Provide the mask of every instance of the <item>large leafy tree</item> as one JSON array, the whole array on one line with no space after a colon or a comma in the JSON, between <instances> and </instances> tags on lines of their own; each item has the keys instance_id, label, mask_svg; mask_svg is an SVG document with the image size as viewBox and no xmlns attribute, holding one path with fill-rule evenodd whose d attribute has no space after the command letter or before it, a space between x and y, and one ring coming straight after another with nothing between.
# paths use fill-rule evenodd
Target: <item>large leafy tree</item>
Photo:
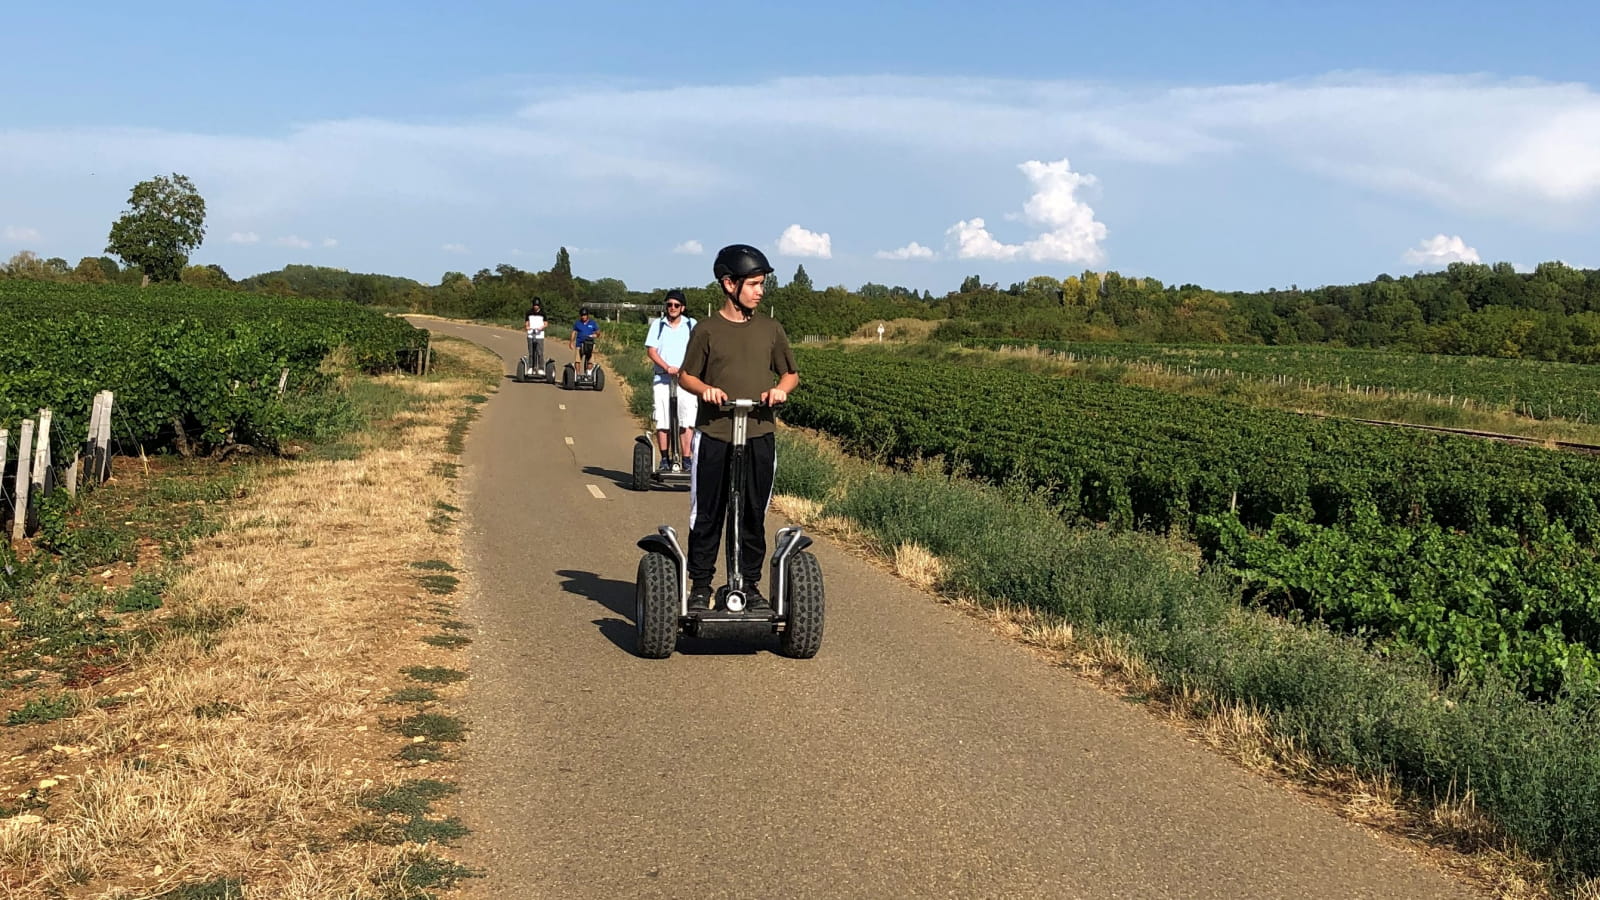
<instances>
[{"instance_id":1,"label":"large leafy tree","mask_svg":"<svg viewBox=\"0 0 1600 900\"><path fill-rule=\"evenodd\" d=\"M120 257L126 266L139 268L147 281L178 281L191 253L199 246L204 236L205 202L188 177L175 173L170 176L159 176L136 184L132 189L127 210L112 226L106 251Z\"/></svg>"}]
</instances>

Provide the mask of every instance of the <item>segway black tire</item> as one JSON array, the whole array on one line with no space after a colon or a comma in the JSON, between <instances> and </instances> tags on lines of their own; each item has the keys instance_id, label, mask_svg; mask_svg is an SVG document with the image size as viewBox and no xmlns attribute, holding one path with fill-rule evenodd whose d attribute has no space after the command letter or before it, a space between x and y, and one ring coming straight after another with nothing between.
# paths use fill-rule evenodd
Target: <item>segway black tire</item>
<instances>
[{"instance_id":1,"label":"segway black tire","mask_svg":"<svg viewBox=\"0 0 1600 900\"><path fill-rule=\"evenodd\" d=\"M593 371L593 389L598 392L603 390L604 384L604 372L602 368L597 365Z\"/></svg>"},{"instance_id":2,"label":"segway black tire","mask_svg":"<svg viewBox=\"0 0 1600 900\"><path fill-rule=\"evenodd\" d=\"M555 366L553 361L547 361L543 372L545 380L554 385L557 381Z\"/></svg>"},{"instance_id":3,"label":"segway black tire","mask_svg":"<svg viewBox=\"0 0 1600 900\"><path fill-rule=\"evenodd\" d=\"M527 357L523 357L518 360L515 377L515 381L521 383L528 379L528 361Z\"/></svg>"},{"instance_id":4,"label":"segway black tire","mask_svg":"<svg viewBox=\"0 0 1600 900\"><path fill-rule=\"evenodd\" d=\"M635 440L633 455L632 480L631 485L635 491L644 491L649 490L653 473L654 454L651 446L646 440Z\"/></svg>"},{"instance_id":5,"label":"segway black tire","mask_svg":"<svg viewBox=\"0 0 1600 900\"><path fill-rule=\"evenodd\" d=\"M813 555L806 551L798 551L790 557L787 564L786 587L786 627L780 632L778 652L785 657L800 659L813 658L820 649L824 629L825 596L821 567Z\"/></svg>"},{"instance_id":6,"label":"segway black tire","mask_svg":"<svg viewBox=\"0 0 1600 900\"><path fill-rule=\"evenodd\" d=\"M666 659L675 650L678 632L679 594L679 579L675 560L663 553L650 551L640 560L636 581L636 607L635 614L637 634L636 655L650 659Z\"/></svg>"},{"instance_id":7,"label":"segway black tire","mask_svg":"<svg viewBox=\"0 0 1600 900\"><path fill-rule=\"evenodd\" d=\"M570 363L563 367L561 387L565 390L574 390L574 368Z\"/></svg>"}]
</instances>

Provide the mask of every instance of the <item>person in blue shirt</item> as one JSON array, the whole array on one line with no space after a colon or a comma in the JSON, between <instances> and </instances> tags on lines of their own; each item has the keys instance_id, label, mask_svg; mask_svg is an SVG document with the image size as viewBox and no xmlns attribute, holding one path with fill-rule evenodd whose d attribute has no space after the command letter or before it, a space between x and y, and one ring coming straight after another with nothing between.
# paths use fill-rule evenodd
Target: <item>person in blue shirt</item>
<instances>
[{"instance_id":1,"label":"person in blue shirt","mask_svg":"<svg viewBox=\"0 0 1600 900\"><path fill-rule=\"evenodd\" d=\"M594 341L599 336L600 330L598 323L591 315L587 306L580 308L579 318L574 324L569 345L575 350L575 364L581 364L583 374L587 376L590 372Z\"/></svg>"}]
</instances>

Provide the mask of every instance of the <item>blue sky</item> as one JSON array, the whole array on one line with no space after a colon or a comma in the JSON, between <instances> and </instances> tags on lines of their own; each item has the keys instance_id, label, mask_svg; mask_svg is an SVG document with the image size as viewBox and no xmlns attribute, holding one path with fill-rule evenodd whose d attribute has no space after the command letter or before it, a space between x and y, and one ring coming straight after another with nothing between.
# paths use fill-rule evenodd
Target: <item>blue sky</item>
<instances>
[{"instance_id":1,"label":"blue sky","mask_svg":"<svg viewBox=\"0 0 1600 900\"><path fill-rule=\"evenodd\" d=\"M763 245L786 279L801 262L817 284L893 283L945 292L970 273L1000 284L1094 268L1236 290L1346 282L1436 267L1454 259L1600 266L1600 96L1592 44L1600 13L1585 3L1317 4L815 3L781 12L746 3L395 4L286 2L257 8L209 3L158 3L153 13L114 3L28 4L9 10L0 74L0 258L22 249L70 259L98 254L135 181L172 170L191 176L209 203L207 240L195 257L240 277L298 261L423 279L505 263L540 270L566 245L579 275L620 277L636 289L707 282L714 249L735 240Z\"/></svg>"}]
</instances>

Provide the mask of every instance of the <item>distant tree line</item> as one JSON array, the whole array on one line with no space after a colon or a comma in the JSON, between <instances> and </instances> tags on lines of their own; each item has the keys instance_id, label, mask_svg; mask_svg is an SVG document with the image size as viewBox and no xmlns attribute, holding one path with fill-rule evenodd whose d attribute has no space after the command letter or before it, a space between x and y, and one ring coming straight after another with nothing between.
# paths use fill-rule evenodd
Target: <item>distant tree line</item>
<instances>
[{"instance_id":1,"label":"distant tree line","mask_svg":"<svg viewBox=\"0 0 1600 900\"><path fill-rule=\"evenodd\" d=\"M1056 340L1123 340L1170 343L1326 344L1363 348L1600 363L1600 270L1579 270L1557 262L1543 263L1530 273L1517 272L1508 262L1492 265L1457 262L1442 271L1395 278L1385 274L1361 284L1252 292L1216 292L1190 284L1170 288L1154 278L1127 278L1115 272L1087 272L1061 280L1040 276L1002 290L973 276L944 300L947 320L935 333L947 338L983 335Z\"/></svg>"},{"instance_id":2,"label":"distant tree line","mask_svg":"<svg viewBox=\"0 0 1600 900\"><path fill-rule=\"evenodd\" d=\"M949 339L984 336L1061 341L1125 341L1172 343L1316 344L1419 352L1600 363L1600 270L1581 270L1553 261L1521 273L1508 264L1453 263L1443 271L1302 290L1296 286L1257 292L1219 292L1191 284L1168 286L1157 279L1089 271L1063 278L1041 275L1002 288L973 274L944 296L870 282L852 290L840 285L817 289L802 264L786 284L776 277L763 305L795 338L849 335L871 322L899 318L941 320L934 337ZM651 314L668 286L637 292L617 278L587 279L573 274L568 250L560 248L550 269L530 272L504 263L472 274L447 272L433 285L401 277L298 264L235 281L220 266L183 265L178 276L183 283L277 295L346 299L362 305L448 316L505 320L519 318L534 297L541 298L553 319L569 319L583 304L630 302L647 307L631 319ZM149 271L105 256L85 257L75 264L22 251L0 266L0 277L87 283L141 283ZM684 287L691 314L700 316L722 304L721 289L710 283Z\"/></svg>"}]
</instances>

